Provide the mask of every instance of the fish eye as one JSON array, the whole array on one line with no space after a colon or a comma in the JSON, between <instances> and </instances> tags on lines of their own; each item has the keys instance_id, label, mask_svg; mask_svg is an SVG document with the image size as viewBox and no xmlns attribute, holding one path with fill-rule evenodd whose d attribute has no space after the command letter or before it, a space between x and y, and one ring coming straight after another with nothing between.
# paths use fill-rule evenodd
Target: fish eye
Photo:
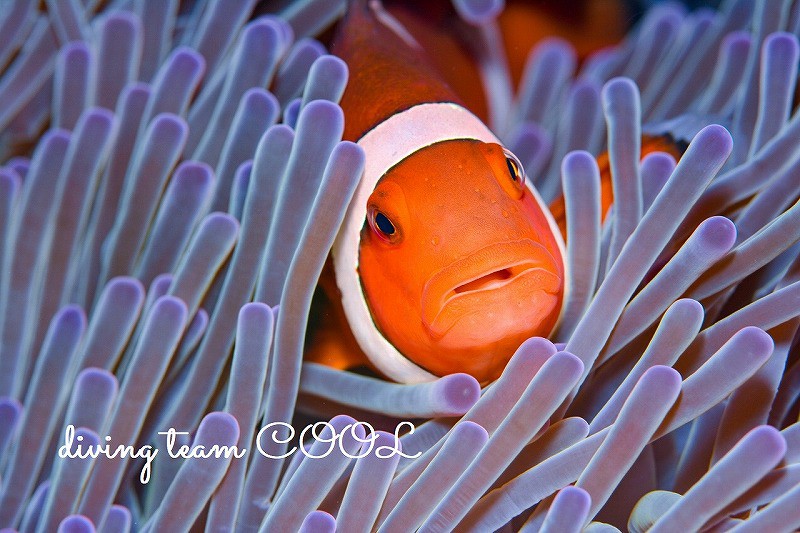
<instances>
[{"instance_id":1,"label":"fish eye","mask_svg":"<svg viewBox=\"0 0 800 533\"><path fill-rule=\"evenodd\" d=\"M399 233L395 225L386 214L377 209L373 209L370 218L371 225L374 231L381 237L390 242L395 242L399 236Z\"/></svg>"},{"instance_id":2,"label":"fish eye","mask_svg":"<svg viewBox=\"0 0 800 533\"><path fill-rule=\"evenodd\" d=\"M525 187L525 174L521 163L514 154L507 150L504 150L506 162L510 177L517 187L521 189Z\"/></svg>"},{"instance_id":3,"label":"fish eye","mask_svg":"<svg viewBox=\"0 0 800 533\"><path fill-rule=\"evenodd\" d=\"M390 236L394 234L396 230L394 226L387 216L381 212L377 211L375 215L375 223L379 230L386 235Z\"/></svg>"}]
</instances>

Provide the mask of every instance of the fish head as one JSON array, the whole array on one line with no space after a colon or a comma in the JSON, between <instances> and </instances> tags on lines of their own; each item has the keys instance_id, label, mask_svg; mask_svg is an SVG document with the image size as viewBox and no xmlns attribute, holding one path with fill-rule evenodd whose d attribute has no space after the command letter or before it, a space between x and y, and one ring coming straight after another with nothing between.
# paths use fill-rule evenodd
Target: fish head
<instances>
[{"instance_id":1,"label":"fish head","mask_svg":"<svg viewBox=\"0 0 800 533\"><path fill-rule=\"evenodd\" d=\"M553 223L537 194L527 185L522 165L512 153L499 144L472 139L456 139L434 143L409 155L384 173L367 199L366 214L358 245L358 272L364 299L375 328L405 357L432 374L440 376L457 372L467 372L483 383L497 378L516 349L528 337L549 335L558 322L565 288L563 245Z\"/></svg>"}]
</instances>

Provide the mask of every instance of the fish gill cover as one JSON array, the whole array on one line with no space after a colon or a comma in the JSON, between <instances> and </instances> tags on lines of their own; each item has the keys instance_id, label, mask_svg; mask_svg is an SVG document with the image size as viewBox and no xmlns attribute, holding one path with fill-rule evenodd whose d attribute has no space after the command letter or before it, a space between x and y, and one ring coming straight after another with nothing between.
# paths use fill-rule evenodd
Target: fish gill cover
<instances>
[{"instance_id":1,"label":"fish gill cover","mask_svg":"<svg viewBox=\"0 0 800 533\"><path fill-rule=\"evenodd\" d=\"M403 385L301 361L313 290L363 167L363 151L342 139L343 117L338 105L347 80L347 67L314 38L341 16L343 1L282 2L268 15L252 0L229 2L25 0L1 4L0 36L0 527L29 531L497 531L791 531L800 526L800 352L797 333L800 322L800 114L795 113L800 2L729 0L717 11L661 3L650 8L619 46L598 52L579 64L572 46L557 38L544 41L531 52L516 99L498 54L496 16L503 2L455 2L461 17L477 27L493 71L494 130L518 156L546 201L564 194L570 286L563 319L553 338L525 341L497 381L481 390L473 377L457 373L423 384ZM661 152L639 159L639 136L661 128L692 141L679 162ZM602 224L596 156L608 149L616 203Z\"/></svg>"}]
</instances>

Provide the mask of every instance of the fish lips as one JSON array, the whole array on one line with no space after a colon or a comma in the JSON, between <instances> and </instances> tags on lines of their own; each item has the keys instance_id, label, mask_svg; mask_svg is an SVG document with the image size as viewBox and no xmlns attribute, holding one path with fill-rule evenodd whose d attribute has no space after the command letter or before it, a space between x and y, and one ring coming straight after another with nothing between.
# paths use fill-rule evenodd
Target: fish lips
<instances>
[{"instance_id":1,"label":"fish lips","mask_svg":"<svg viewBox=\"0 0 800 533\"><path fill-rule=\"evenodd\" d=\"M439 270L424 285L421 302L423 325L433 338L440 339L461 322L468 322L470 327L482 325L477 332L463 332L479 341L494 335L502 338L504 331L485 331L497 322L505 324L508 329L531 329L537 325L527 321L538 314L548 312L541 307L551 307L548 303L537 302L537 295L544 293L553 297L544 299L550 302L558 296L563 286L560 270L555 260L545 247L529 238L517 241L496 243L488 246ZM508 320L526 323L506 324Z\"/></svg>"}]
</instances>

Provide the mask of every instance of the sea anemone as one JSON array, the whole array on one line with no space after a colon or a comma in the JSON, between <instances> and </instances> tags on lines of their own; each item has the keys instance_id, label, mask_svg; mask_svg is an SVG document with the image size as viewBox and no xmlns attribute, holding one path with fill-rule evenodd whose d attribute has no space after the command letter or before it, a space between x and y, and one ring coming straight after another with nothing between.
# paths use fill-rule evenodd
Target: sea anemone
<instances>
[{"instance_id":1,"label":"sea anemone","mask_svg":"<svg viewBox=\"0 0 800 533\"><path fill-rule=\"evenodd\" d=\"M498 380L484 388L464 373L409 386L301 360L314 288L362 171L365 157L358 145L341 141L344 119L338 104L347 81L347 66L317 40L346 9L344 1L224 2L52 0L10 2L0 24L0 526L21 531L450 531L696 531L790 531L800 527L800 369L797 331L800 324L800 114L794 112L800 11L794 2L726 1L718 11L661 3L647 10L622 43L579 62L571 44L553 37L532 49L515 99L499 44L496 18L504 3L454 0L459 16L477 28L492 75L493 128L519 157L545 200L564 196L567 220L567 269L572 279L563 320L552 339L532 338L521 345ZM660 151L639 160L642 133L689 142L680 162ZM603 219L597 155L607 150L616 200Z\"/></svg>"}]
</instances>

